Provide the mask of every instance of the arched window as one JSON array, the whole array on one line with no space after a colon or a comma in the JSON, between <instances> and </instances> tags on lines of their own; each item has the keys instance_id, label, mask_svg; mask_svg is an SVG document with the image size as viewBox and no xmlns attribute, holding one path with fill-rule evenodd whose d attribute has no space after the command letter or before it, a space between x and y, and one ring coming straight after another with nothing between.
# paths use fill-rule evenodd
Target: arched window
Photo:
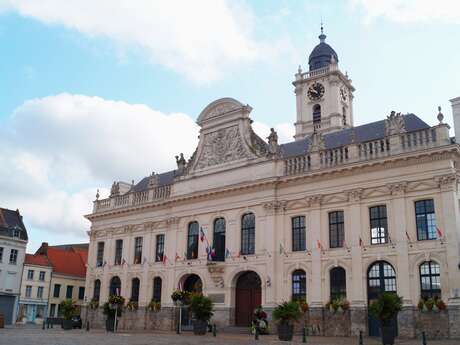
<instances>
[{"instance_id":1,"label":"arched window","mask_svg":"<svg viewBox=\"0 0 460 345\"><path fill-rule=\"evenodd\" d=\"M330 270L330 297L331 301L335 299L344 298L346 298L346 273L344 268L340 267L336 267Z\"/></svg>"},{"instance_id":2,"label":"arched window","mask_svg":"<svg viewBox=\"0 0 460 345\"><path fill-rule=\"evenodd\" d=\"M313 123L316 123L321 122L321 106L318 104L317 104L313 106Z\"/></svg>"},{"instance_id":3,"label":"arched window","mask_svg":"<svg viewBox=\"0 0 460 345\"><path fill-rule=\"evenodd\" d=\"M421 297L425 299L437 297L441 297L440 271L440 265L433 261L423 262L420 266L420 275Z\"/></svg>"},{"instance_id":4,"label":"arched window","mask_svg":"<svg viewBox=\"0 0 460 345\"><path fill-rule=\"evenodd\" d=\"M347 125L346 116L346 109L344 106L342 109L343 124L344 126Z\"/></svg>"},{"instance_id":5,"label":"arched window","mask_svg":"<svg viewBox=\"0 0 460 345\"><path fill-rule=\"evenodd\" d=\"M306 274L304 270L298 269L300 270L295 270L292 274L292 300L300 300L305 301L306 299Z\"/></svg>"},{"instance_id":6,"label":"arched window","mask_svg":"<svg viewBox=\"0 0 460 345\"><path fill-rule=\"evenodd\" d=\"M198 222L191 222L188 227L187 244L187 259L189 260L198 258L198 254L199 232L199 227Z\"/></svg>"},{"instance_id":7,"label":"arched window","mask_svg":"<svg viewBox=\"0 0 460 345\"><path fill-rule=\"evenodd\" d=\"M121 281L119 277L118 276L114 276L110 281L109 291L109 295L121 295Z\"/></svg>"},{"instance_id":8,"label":"arched window","mask_svg":"<svg viewBox=\"0 0 460 345\"><path fill-rule=\"evenodd\" d=\"M378 261L373 264L370 268L368 272L368 295L370 300L376 298L383 292L396 292L396 275L393 267L388 263L384 261Z\"/></svg>"},{"instance_id":9,"label":"arched window","mask_svg":"<svg viewBox=\"0 0 460 345\"><path fill-rule=\"evenodd\" d=\"M161 302L162 284L162 279L159 277L155 277L153 280L153 295L152 299L157 302Z\"/></svg>"},{"instance_id":10,"label":"arched window","mask_svg":"<svg viewBox=\"0 0 460 345\"><path fill-rule=\"evenodd\" d=\"M130 301L136 302L140 301L139 300L140 280L138 278L134 278L132 279L131 292L131 296Z\"/></svg>"},{"instance_id":11,"label":"arched window","mask_svg":"<svg viewBox=\"0 0 460 345\"><path fill-rule=\"evenodd\" d=\"M241 233L241 254L244 255L255 254L255 217L253 213L247 213L242 216Z\"/></svg>"},{"instance_id":12,"label":"arched window","mask_svg":"<svg viewBox=\"0 0 460 345\"><path fill-rule=\"evenodd\" d=\"M100 295L100 293L101 283L99 279L96 279L94 283L93 295L93 299L99 301Z\"/></svg>"},{"instance_id":13,"label":"arched window","mask_svg":"<svg viewBox=\"0 0 460 345\"><path fill-rule=\"evenodd\" d=\"M226 251L225 243L226 223L224 218L218 218L214 220L213 239L212 257L213 261L225 261L225 249Z\"/></svg>"}]
</instances>

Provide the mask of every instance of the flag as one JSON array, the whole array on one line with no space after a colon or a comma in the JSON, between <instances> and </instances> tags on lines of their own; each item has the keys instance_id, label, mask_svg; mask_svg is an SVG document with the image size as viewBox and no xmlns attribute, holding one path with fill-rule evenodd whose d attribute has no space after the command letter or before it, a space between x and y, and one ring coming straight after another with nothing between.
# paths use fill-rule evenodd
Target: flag
<instances>
[{"instance_id":1,"label":"flag","mask_svg":"<svg viewBox=\"0 0 460 345\"><path fill-rule=\"evenodd\" d=\"M122 264L123 266L126 262L124 258L123 257Z\"/></svg>"},{"instance_id":2,"label":"flag","mask_svg":"<svg viewBox=\"0 0 460 345\"><path fill-rule=\"evenodd\" d=\"M436 230L437 232L438 238L442 238L443 236L443 232L437 227L436 226Z\"/></svg>"},{"instance_id":3,"label":"flag","mask_svg":"<svg viewBox=\"0 0 460 345\"><path fill-rule=\"evenodd\" d=\"M180 257L177 253L176 251L175 261L181 260L180 259Z\"/></svg>"},{"instance_id":4,"label":"flag","mask_svg":"<svg viewBox=\"0 0 460 345\"><path fill-rule=\"evenodd\" d=\"M214 257L215 257L216 253L215 248L212 248L211 251L211 256Z\"/></svg>"},{"instance_id":5,"label":"flag","mask_svg":"<svg viewBox=\"0 0 460 345\"><path fill-rule=\"evenodd\" d=\"M406 229L405 235L406 233L406 237L409 242L411 242L411 239Z\"/></svg>"},{"instance_id":6,"label":"flag","mask_svg":"<svg viewBox=\"0 0 460 345\"><path fill-rule=\"evenodd\" d=\"M321 250L322 250L322 245L320 241L318 239L317 242L317 248Z\"/></svg>"},{"instance_id":7,"label":"flag","mask_svg":"<svg viewBox=\"0 0 460 345\"><path fill-rule=\"evenodd\" d=\"M360 236L359 241L359 246L362 247L363 247L363 242Z\"/></svg>"},{"instance_id":8,"label":"flag","mask_svg":"<svg viewBox=\"0 0 460 345\"><path fill-rule=\"evenodd\" d=\"M231 257L232 257L231 253L228 248L226 248L225 255L226 258Z\"/></svg>"},{"instance_id":9,"label":"flag","mask_svg":"<svg viewBox=\"0 0 460 345\"><path fill-rule=\"evenodd\" d=\"M200 239L202 243L206 237L202 227L200 227Z\"/></svg>"},{"instance_id":10,"label":"flag","mask_svg":"<svg viewBox=\"0 0 460 345\"><path fill-rule=\"evenodd\" d=\"M393 243L391 239L391 237L392 236L388 235L388 240L390 244L394 244Z\"/></svg>"},{"instance_id":11,"label":"flag","mask_svg":"<svg viewBox=\"0 0 460 345\"><path fill-rule=\"evenodd\" d=\"M167 258L166 254L163 254L163 258L162 259L163 265L165 265L167 260Z\"/></svg>"}]
</instances>

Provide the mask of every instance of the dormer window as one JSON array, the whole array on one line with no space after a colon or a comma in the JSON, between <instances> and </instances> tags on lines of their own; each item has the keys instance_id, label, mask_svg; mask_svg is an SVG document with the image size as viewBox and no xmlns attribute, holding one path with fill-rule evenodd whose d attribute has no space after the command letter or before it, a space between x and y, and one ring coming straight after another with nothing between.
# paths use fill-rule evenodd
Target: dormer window
<instances>
[{"instance_id":1,"label":"dormer window","mask_svg":"<svg viewBox=\"0 0 460 345\"><path fill-rule=\"evenodd\" d=\"M321 106L318 104L317 104L313 106L313 123L317 123L321 122Z\"/></svg>"}]
</instances>

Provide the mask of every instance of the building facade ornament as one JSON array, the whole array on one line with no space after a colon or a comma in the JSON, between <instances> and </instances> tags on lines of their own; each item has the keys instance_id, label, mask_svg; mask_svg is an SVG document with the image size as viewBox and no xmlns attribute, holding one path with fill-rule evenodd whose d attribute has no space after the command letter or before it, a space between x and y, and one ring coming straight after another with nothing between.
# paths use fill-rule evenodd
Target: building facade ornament
<instances>
[{"instance_id":1,"label":"building facade ornament","mask_svg":"<svg viewBox=\"0 0 460 345\"><path fill-rule=\"evenodd\" d=\"M348 200L351 202L358 202L362 200L364 189L362 188L356 188L358 189L354 189L347 191L348 196Z\"/></svg>"},{"instance_id":2,"label":"building facade ornament","mask_svg":"<svg viewBox=\"0 0 460 345\"><path fill-rule=\"evenodd\" d=\"M279 153L278 136L277 132L276 132L273 127L272 129L271 127L269 136L267 137L268 141L268 153L273 156L273 155L277 155Z\"/></svg>"},{"instance_id":3,"label":"building facade ornament","mask_svg":"<svg viewBox=\"0 0 460 345\"><path fill-rule=\"evenodd\" d=\"M439 176L438 175L435 179L440 189L445 191L452 190L457 190L458 185L459 181L458 175L454 173L450 174Z\"/></svg>"},{"instance_id":4,"label":"building facade ornament","mask_svg":"<svg viewBox=\"0 0 460 345\"><path fill-rule=\"evenodd\" d=\"M264 203L263 206L264 210L265 210L267 215L271 215L286 211L287 202L285 201L271 201L273 202Z\"/></svg>"},{"instance_id":5,"label":"building facade ornament","mask_svg":"<svg viewBox=\"0 0 460 345\"><path fill-rule=\"evenodd\" d=\"M389 115L385 121L385 132L386 136L403 133L406 132L404 119L401 113L396 113L395 111L391 111L390 115Z\"/></svg>"},{"instance_id":6,"label":"building facade ornament","mask_svg":"<svg viewBox=\"0 0 460 345\"><path fill-rule=\"evenodd\" d=\"M386 185L392 196L393 195L402 195L406 192L407 186L407 182L400 182L398 183L391 183Z\"/></svg>"}]
</instances>

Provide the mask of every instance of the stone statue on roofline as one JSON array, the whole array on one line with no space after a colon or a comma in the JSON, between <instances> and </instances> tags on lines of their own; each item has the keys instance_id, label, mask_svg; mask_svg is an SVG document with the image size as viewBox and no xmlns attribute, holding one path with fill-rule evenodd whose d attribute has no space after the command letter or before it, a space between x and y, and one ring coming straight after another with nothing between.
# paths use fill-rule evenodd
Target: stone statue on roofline
<instances>
[{"instance_id":1,"label":"stone statue on roofline","mask_svg":"<svg viewBox=\"0 0 460 345\"><path fill-rule=\"evenodd\" d=\"M159 183L159 175L154 172L153 171L149 178L149 187L151 188L157 186Z\"/></svg>"},{"instance_id":2,"label":"stone statue on roofline","mask_svg":"<svg viewBox=\"0 0 460 345\"><path fill-rule=\"evenodd\" d=\"M389 115L385 121L385 134L386 136L403 133L406 132L404 119L402 114L400 113L396 113L395 111L391 111L390 115Z\"/></svg>"},{"instance_id":3,"label":"stone statue on roofline","mask_svg":"<svg viewBox=\"0 0 460 345\"><path fill-rule=\"evenodd\" d=\"M184 157L183 153L179 153L181 154L179 156L175 156L176 160L177 168L181 174L185 169L186 167L186 161Z\"/></svg>"},{"instance_id":4,"label":"stone statue on roofline","mask_svg":"<svg viewBox=\"0 0 460 345\"><path fill-rule=\"evenodd\" d=\"M120 194L120 192L119 183L115 181L114 181L112 185L110 193L110 197L116 196Z\"/></svg>"},{"instance_id":5,"label":"stone statue on roofline","mask_svg":"<svg viewBox=\"0 0 460 345\"><path fill-rule=\"evenodd\" d=\"M268 141L268 152L270 155L274 155L278 154L279 151L278 138L277 132L276 132L273 127L272 129L271 127L269 136L267 137Z\"/></svg>"},{"instance_id":6,"label":"stone statue on roofline","mask_svg":"<svg viewBox=\"0 0 460 345\"><path fill-rule=\"evenodd\" d=\"M310 138L309 152L314 152L319 151L325 149L325 143L324 138L322 134L317 132L316 128L314 128L314 130Z\"/></svg>"}]
</instances>

